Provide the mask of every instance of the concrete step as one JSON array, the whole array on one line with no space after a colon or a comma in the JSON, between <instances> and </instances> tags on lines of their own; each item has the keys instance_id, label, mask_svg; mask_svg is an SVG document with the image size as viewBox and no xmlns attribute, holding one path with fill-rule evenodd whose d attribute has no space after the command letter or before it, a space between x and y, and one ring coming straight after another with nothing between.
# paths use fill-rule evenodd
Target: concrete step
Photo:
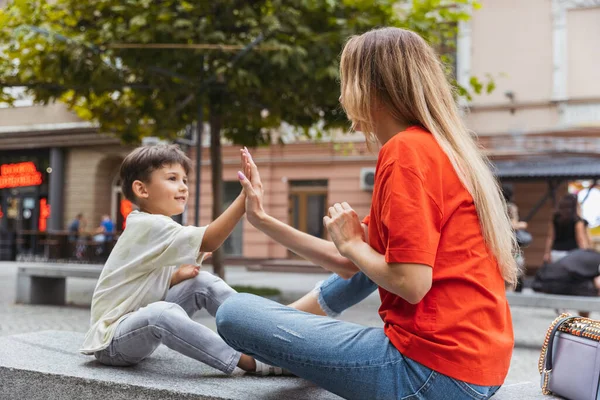
<instances>
[{"instance_id":1,"label":"concrete step","mask_svg":"<svg viewBox=\"0 0 600 400\"><path fill-rule=\"evenodd\" d=\"M539 400L560 399L562 398L551 396L545 396L542 394L539 382L523 382L521 383L511 384L501 387L498 391L492 398L492 400Z\"/></svg>"},{"instance_id":2,"label":"concrete step","mask_svg":"<svg viewBox=\"0 0 600 400\"><path fill-rule=\"evenodd\" d=\"M127 400L136 399L150 400L167 399L175 400L186 399L224 399L239 400L243 399L288 400L332 400L341 398L299 378L289 377L257 377L246 375L228 377L224 374L194 360L174 352L162 346L147 360L134 367L122 368L104 366L91 357L78 354L78 349L83 340L83 334L64 331L45 331L34 333L0 337L0 399L48 400L95 399ZM498 400L531 400L552 398L542 395L538 383L525 383L508 385L500 389L493 399Z\"/></svg>"},{"instance_id":3,"label":"concrete step","mask_svg":"<svg viewBox=\"0 0 600 400\"><path fill-rule=\"evenodd\" d=\"M58 399L62 400L97 399L125 400L136 399L150 400L211 399L296 399L301 400L318 399L331 400L340 398L301 379L292 377L257 377L245 375L230 377L203 364L174 352L162 346L147 360L134 367L125 368L107 367L97 362L94 357L80 355L77 350L83 341L83 334L63 331L44 331L0 338L0 399L16 399L39 400Z\"/></svg>"}]
</instances>

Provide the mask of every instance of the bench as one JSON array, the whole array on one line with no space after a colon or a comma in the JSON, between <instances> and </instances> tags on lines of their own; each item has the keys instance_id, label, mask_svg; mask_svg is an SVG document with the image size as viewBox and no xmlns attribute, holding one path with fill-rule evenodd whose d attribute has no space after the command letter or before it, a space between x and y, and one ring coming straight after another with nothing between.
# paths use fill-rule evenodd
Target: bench
<instances>
[{"instance_id":1,"label":"bench","mask_svg":"<svg viewBox=\"0 0 600 400\"><path fill-rule=\"evenodd\" d=\"M525 289L521 292L507 292L506 297L511 307L529 307L538 308L565 309L583 311L600 311L600 297L562 295L558 295L534 292L530 289Z\"/></svg>"},{"instance_id":2,"label":"bench","mask_svg":"<svg viewBox=\"0 0 600 400\"><path fill-rule=\"evenodd\" d=\"M249 375L238 375L229 377L197 361L160 346L152 356L137 366L125 368L108 367L99 363L92 357L81 355L77 351L83 340L83 334L63 331L46 331L0 337L0 399L13 399L44 400L58 398L62 400L108 398L115 400L136 399L152 400L157 399L181 400L186 399L236 399L337 400L341 398L302 379L293 377L257 377ZM498 400L530 399L549 399L553 397L542 395L537 383L528 383L507 385L499 390L493 399Z\"/></svg>"},{"instance_id":3,"label":"bench","mask_svg":"<svg viewBox=\"0 0 600 400\"><path fill-rule=\"evenodd\" d=\"M66 301L66 278L70 277L98 279L102 270L102 265L55 264L39 263L27 263L19 265L17 272L17 281L16 302L23 304L40 304L65 305Z\"/></svg>"}]
</instances>

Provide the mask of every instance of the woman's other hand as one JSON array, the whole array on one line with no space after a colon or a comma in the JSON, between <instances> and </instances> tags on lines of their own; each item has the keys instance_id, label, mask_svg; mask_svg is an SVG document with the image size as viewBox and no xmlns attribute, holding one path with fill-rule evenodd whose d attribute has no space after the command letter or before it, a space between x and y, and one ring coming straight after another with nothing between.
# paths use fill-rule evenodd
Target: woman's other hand
<instances>
[{"instance_id":1,"label":"woman's other hand","mask_svg":"<svg viewBox=\"0 0 600 400\"><path fill-rule=\"evenodd\" d=\"M264 193L258 169L246 147L241 152L243 172L238 170L238 177L243 187L246 197L246 203L245 203L247 219L252 225L256 225L266 214L263 207L263 199Z\"/></svg>"},{"instance_id":2,"label":"woman's other hand","mask_svg":"<svg viewBox=\"0 0 600 400\"><path fill-rule=\"evenodd\" d=\"M364 241L364 231L358 216L356 212L350 207L347 202L333 204L329 209L329 215L324 217L323 221L325 226L328 231L331 238L342 256L346 256L349 250L355 243Z\"/></svg>"}]
</instances>

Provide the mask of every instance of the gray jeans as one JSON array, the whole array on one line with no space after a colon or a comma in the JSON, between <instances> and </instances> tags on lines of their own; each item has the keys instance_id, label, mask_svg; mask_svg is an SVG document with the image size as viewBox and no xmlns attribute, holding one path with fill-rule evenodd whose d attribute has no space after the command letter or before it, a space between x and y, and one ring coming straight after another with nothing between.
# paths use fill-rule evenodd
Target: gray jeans
<instances>
[{"instance_id":1,"label":"gray jeans","mask_svg":"<svg viewBox=\"0 0 600 400\"><path fill-rule=\"evenodd\" d=\"M137 364L152 354L161 343L178 352L228 374L232 373L242 355L230 347L212 330L192 320L192 316L196 311L205 308L213 317L224 300L236 292L219 278L205 271L201 271L197 277L182 282L170 288L164 301L152 303L132 313L119 323L110 345L105 349L95 353L95 357L103 364L114 366L128 366Z\"/></svg>"}]
</instances>

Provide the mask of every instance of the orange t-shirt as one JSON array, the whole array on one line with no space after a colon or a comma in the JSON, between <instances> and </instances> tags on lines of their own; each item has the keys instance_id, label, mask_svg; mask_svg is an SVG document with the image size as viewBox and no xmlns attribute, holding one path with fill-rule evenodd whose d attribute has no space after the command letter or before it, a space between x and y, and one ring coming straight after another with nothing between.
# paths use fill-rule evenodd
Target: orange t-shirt
<instances>
[{"instance_id":1,"label":"orange t-shirt","mask_svg":"<svg viewBox=\"0 0 600 400\"><path fill-rule=\"evenodd\" d=\"M414 305L383 289L379 289L382 302L379 312L384 322L385 333L396 348L404 355L438 372L459 380L482 386L493 386L502 384L508 372L514 341L510 310L505 295L505 284L498 267L497 261L485 244L472 197L462 184L448 158L431 134L419 127L411 127L390 139L380 150L376 172L370 216L366 218L370 245L378 252L385 255L386 262L426 264L433 268L432 287L420 303Z\"/></svg>"}]
</instances>

